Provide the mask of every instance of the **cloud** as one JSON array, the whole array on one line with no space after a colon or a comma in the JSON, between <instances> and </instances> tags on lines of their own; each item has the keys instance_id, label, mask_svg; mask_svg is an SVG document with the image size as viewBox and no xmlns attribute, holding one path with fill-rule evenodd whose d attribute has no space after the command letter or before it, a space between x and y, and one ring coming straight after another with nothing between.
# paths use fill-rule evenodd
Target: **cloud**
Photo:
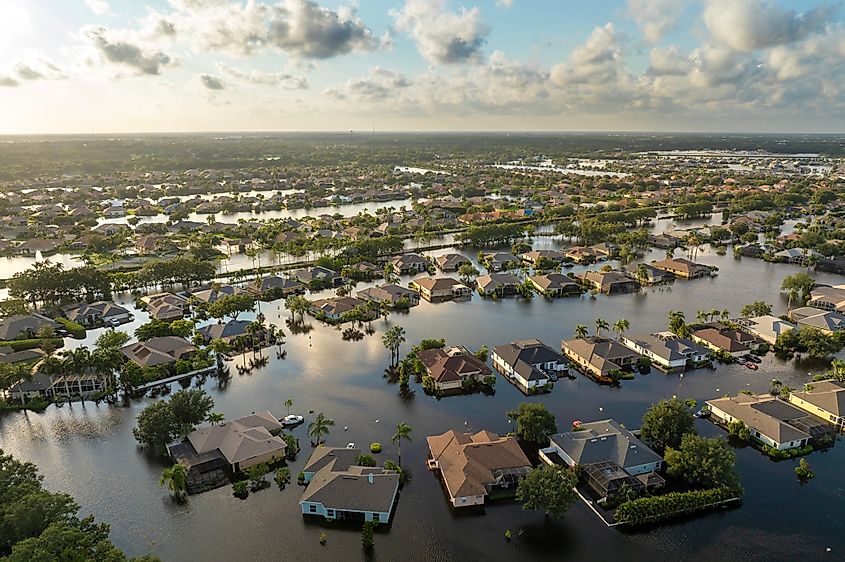
<instances>
[{"instance_id":1,"label":"cloud","mask_svg":"<svg viewBox=\"0 0 845 562\"><path fill-rule=\"evenodd\" d=\"M496 0L496 5L502 7L511 7L513 4L513 0Z\"/></svg>"},{"instance_id":2,"label":"cloud","mask_svg":"<svg viewBox=\"0 0 845 562\"><path fill-rule=\"evenodd\" d=\"M10 76L4 75L0 75L0 87L15 87L19 85L19 82Z\"/></svg>"},{"instance_id":3,"label":"cloud","mask_svg":"<svg viewBox=\"0 0 845 562\"><path fill-rule=\"evenodd\" d=\"M217 91L224 90L226 86L225 82L220 77L212 75L206 74L201 74L199 77L200 82L203 87L209 90Z\"/></svg>"},{"instance_id":4,"label":"cloud","mask_svg":"<svg viewBox=\"0 0 845 562\"><path fill-rule=\"evenodd\" d=\"M244 82L258 85L279 86L286 90L298 90L307 89L309 85L308 81L305 77L282 72L278 73L268 73L255 71L245 72L235 68L219 63L218 66L221 72L237 80Z\"/></svg>"},{"instance_id":5,"label":"cloud","mask_svg":"<svg viewBox=\"0 0 845 562\"><path fill-rule=\"evenodd\" d=\"M481 22L480 11L476 6L470 9L461 8L460 13L446 10L445 0L406 0L402 9L390 11L398 30L410 33L421 55L432 63L441 64L470 63L480 63L483 59L482 49L486 43L489 28Z\"/></svg>"},{"instance_id":6,"label":"cloud","mask_svg":"<svg viewBox=\"0 0 845 562\"><path fill-rule=\"evenodd\" d=\"M684 7L685 0L627 0L627 11L642 31L646 40L650 43L657 43L677 22Z\"/></svg>"},{"instance_id":7,"label":"cloud","mask_svg":"<svg viewBox=\"0 0 845 562\"><path fill-rule=\"evenodd\" d=\"M85 0L85 3L92 12L96 15L102 16L103 15L107 15L111 13L111 8L109 4L106 0Z\"/></svg>"},{"instance_id":8,"label":"cloud","mask_svg":"<svg viewBox=\"0 0 845 562\"><path fill-rule=\"evenodd\" d=\"M648 74L654 76L679 75L684 75L688 73L691 67L689 59L680 54L676 45L665 48L654 47L650 52L650 65L647 71Z\"/></svg>"},{"instance_id":9,"label":"cloud","mask_svg":"<svg viewBox=\"0 0 845 562\"><path fill-rule=\"evenodd\" d=\"M703 18L707 28L716 40L722 42L734 50L747 52L801 41L814 34L822 32L831 20L836 11L832 6L821 6L802 13L783 9L770 0L708 0L704 9Z\"/></svg>"},{"instance_id":10,"label":"cloud","mask_svg":"<svg viewBox=\"0 0 845 562\"><path fill-rule=\"evenodd\" d=\"M44 58L40 57L33 57L25 62L19 62L15 64L7 71L0 74L0 86L11 87L22 85L23 82L28 82L44 80L62 80L67 78L56 65Z\"/></svg>"},{"instance_id":11,"label":"cloud","mask_svg":"<svg viewBox=\"0 0 845 562\"><path fill-rule=\"evenodd\" d=\"M193 44L195 50L203 52L217 52L239 57L247 57L268 48L274 48L302 59L326 59L347 53L371 51L380 47L382 43L351 8L328 9L311 0L283 0L273 5L255 0L248 0L244 3L221 0L170 0L175 12L166 16L174 35L178 32Z\"/></svg>"},{"instance_id":12,"label":"cloud","mask_svg":"<svg viewBox=\"0 0 845 562\"><path fill-rule=\"evenodd\" d=\"M324 93L333 98L342 100L351 98L361 101L375 102L388 99L397 95L398 91L409 87L412 83L401 73L377 66L369 70L368 76L348 79L342 86L326 89Z\"/></svg>"},{"instance_id":13,"label":"cloud","mask_svg":"<svg viewBox=\"0 0 845 562\"><path fill-rule=\"evenodd\" d=\"M107 28L99 26L85 28L84 33L103 61L110 64L126 67L140 75L160 75L163 68L173 65L177 62L168 55L160 51L148 51L138 45L126 41L112 39Z\"/></svg>"},{"instance_id":14,"label":"cloud","mask_svg":"<svg viewBox=\"0 0 845 562\"><path fill-rule=\"evenodd\" d=\"M270 24L268 43L301 58L324 59L352 52L371 51L378 47L379 42L351 8L342 8L337 11L322 7L310 0L287 0L275 8Z\"/></svg>"}]
</instances>

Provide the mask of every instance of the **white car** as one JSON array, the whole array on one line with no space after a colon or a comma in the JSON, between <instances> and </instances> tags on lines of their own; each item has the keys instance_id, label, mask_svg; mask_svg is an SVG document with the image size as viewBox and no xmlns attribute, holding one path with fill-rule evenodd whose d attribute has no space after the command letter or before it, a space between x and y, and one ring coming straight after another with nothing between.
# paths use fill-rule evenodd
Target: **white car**
<instances>
[{"instance_id":1,"label":"white car","mask_svg":"<svg viewBox=\"0 0 845 562\"><path fill-rule=\"evenodd\" d=\"M351 442L346 445L346 449L354 449L355 447L355 443L353 442Z\"/></svg>"},{"instance_id":2,"label":"white car","mask_svg":"<svg viewBox=\"0 0 845 562\"><path fill-rule=\"evenodd\" d=\"M303 416L299 415L295 415L291 414L284 417L281 421L282 424L286 426L291 426L299 424L303 422L304 420Z\"/></svg>"}]
</instances>

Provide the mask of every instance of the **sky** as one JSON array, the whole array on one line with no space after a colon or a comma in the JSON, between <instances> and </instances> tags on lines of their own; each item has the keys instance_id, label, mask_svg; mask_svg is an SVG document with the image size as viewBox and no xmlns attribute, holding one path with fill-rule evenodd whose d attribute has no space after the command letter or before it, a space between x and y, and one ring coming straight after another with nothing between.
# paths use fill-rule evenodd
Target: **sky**
<instances>
[{"instance_id":1,"label":"sky","mask_svg":"<svg viewBox=\"0 0 845 562\"><path fill-rule=\"evenodd\" d=\"M801 0L289 0L0 0L0 134L226 131L465 130L811 132L845 133L845 8L840 1Z\"/></svg>"}]
</instances>

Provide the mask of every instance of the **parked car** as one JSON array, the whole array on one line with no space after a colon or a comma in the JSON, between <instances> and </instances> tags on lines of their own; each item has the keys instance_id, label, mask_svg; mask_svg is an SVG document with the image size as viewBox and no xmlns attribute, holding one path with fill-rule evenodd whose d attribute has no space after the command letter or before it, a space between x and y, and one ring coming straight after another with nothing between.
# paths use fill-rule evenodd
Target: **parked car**
<instances>
[{"instance_id":1,"label":"parked car","mask_svg":"<svg viewBox=\"0 0 845 562\"><path fill-rule=\"evenodd\" d=\"M286 416L282 418L281 422L283 426L292 426L300 424L304 422L304 417L300 415L291 414Z\"/></svg>"}]
</instances>

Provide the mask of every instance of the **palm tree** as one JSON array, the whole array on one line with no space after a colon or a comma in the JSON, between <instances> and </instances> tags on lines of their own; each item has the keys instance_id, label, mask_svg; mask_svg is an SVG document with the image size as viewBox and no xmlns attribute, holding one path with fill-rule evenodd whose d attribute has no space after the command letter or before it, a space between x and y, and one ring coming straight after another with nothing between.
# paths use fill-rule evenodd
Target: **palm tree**
<instances>
[{"instance_id":1,"label":"palm tree","mask_svg":"<svg viewBox=\"0 0 845 562\"><path fill-rule=\"evenodd\" d=\"M216 359L217 367L218 372L222 371L223 363L223 355L229 351L230 347L227 342L218 338L211 341L209 347L214 351Z\"/></svg>"},{"instance_id":2,"label":"palm tree","mask_svg":"<svg viewBox=\"0 0 845 562\"><path fill-rule=\"evenodd\" d=\"M311 438L312 436L312 443L319 445L322 441L324 436L329 434L330 430L330 427L335 425L334 420L325 417L321 411L316 417L313 422L310 423L308 427L308 433Z\"/></svg>"},{"instance_id":3,"label":"palm tree","mask_svg":"<svg viewBox=\"0 0 845 562\"><path fill-rule=\"evenodd\" d=\"M286 409L287 414L290 415L290 411L294 404L292 397L288 397L284 402L284 405Z\"/></svg>"},{"instance_id":4,"label":"palm tree","mask_svg":"<svg viewBox=\"0 0 845 562\"><path fill-rule=\"evenodd\" d=\"M582 324L577 324L574 331L575 338L581 339L586 338L588 334L588 329L586 325Z\"/></svg>"},{"instance_id":5,"label":"palm tree","mask_svg":"<svg viewBox=\"0 0 845 562\"><path fill-rule=\"evenodd\" d=\"M730 315L730 311L726 308L721 311L721 319L722 321L726 321L729 319Z\"/></svg>"},{"instance_id":6,"label":"palm tree","mask_svg":"<svg viewBox=\"0 0 845 562\"><path fill-rule=\"evenodd\" d=\"M395 358L395 351L394 353L396 339L395 334L392 330L388 330L383 334L382 338L383 346L389 350L391 354L390 363L390 367L394 366Z\"/></svg>"},{"instance_id":7,"label":"palm tree","mask_svg":"<svg viewBox=\"0 0 845 562\"><path fill-rule=\"evenodd\" d=\"M623 318L616 321L613 325L613 331L618 333L619 338L621 338L624 332L628 330L630 327L629 321Z\"/></svg>"},{"instance_id":8,"label":"palm tree","mask_svg":"<svg viewBox=\"0 0 845 562\"><path fill-rule=\"evenodd\" d=\"M702 310L698 310L696 316L696 321L700 323L704 323L707 320L708 314L706 311Z\"/></svg>"},{"instance_id":9,"label":"palm tree","mask_svg":"<svg viewBox=\"0 0 845 562\"><path fill-rule=\"evenodd\" d=\"M637 267L637 271L636 275L641 284L643 284L647 281L648 277L648 271L647 267L645 263L640 263Z\"/></svg>"},{"instance_id":10,"label":"palm tree","mask_svg":"<svg viewBox=\"0 0 845 562\"><path fill-rule=\"evenodd\" d=\"M174 496L178 498L183 496L186 491L187 469L185 465L177 463L168 468L164 469L160 478L160 485L163 486L167 485L172 492Z\"/></svg>"},{"instance_id":11,"label":"palm tree","mask_svg":"<svg viewBox=\"0 0 845 562\"><path fill-rule=\"evenodd\" d=\"M398 423L396 429L396 433L392 436L391 441L397 444L398 452L398 463L401 468L401 440L403 439L411 441L411 435L412 429L405 421Z\"/></svg>"},{"instance_id":12,"label":"palm tree","mask_svg":"<svg viewBox=\"0 0 845 562\"><path fill-rule=\"evenodd\" d=\"M595 323L595 328L596 336L600 336L602 331L609 329L609 325L607 321L601 318L596 318Z\"/></svg>"}]
</instances>

